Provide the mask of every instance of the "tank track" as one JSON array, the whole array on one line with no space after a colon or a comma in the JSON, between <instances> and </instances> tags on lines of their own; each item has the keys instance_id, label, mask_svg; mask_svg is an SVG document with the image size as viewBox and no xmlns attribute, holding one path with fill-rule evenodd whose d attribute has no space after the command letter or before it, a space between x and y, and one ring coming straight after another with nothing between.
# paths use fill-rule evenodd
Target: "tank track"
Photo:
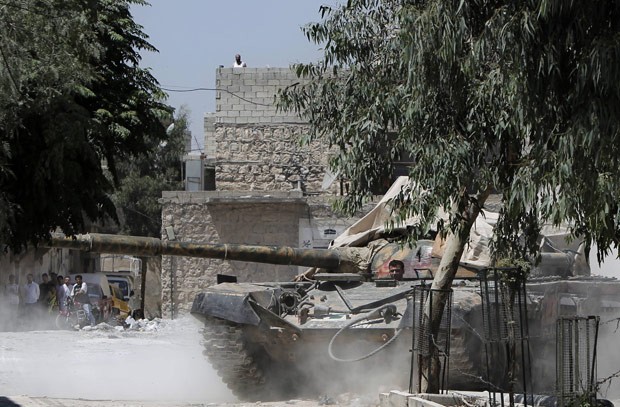
<instances>
[{"instance_id":1,"label":"tank track","mask_svg":"<svg viewBox=\"0 0 620 407\"><path fill-rule=\"evenodd\" d=\"M261 366L260 362L265 360L266 355L259 355L256 349L251 349L245 341L243 329L239 324L211 317L206 317L203 333L204 343L204 354L228 388L241 400L260 399L264 392L266 381L264 370L267 366Z\"/></svg>"}]
</instances>

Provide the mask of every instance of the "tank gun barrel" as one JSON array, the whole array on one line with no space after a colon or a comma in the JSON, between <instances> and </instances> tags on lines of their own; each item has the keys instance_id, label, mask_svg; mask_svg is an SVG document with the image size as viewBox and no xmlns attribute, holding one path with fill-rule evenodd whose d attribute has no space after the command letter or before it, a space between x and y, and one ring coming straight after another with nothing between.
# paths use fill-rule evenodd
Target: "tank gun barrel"
<instances>
[{"instance_id":1,"label":"tank gun barrel","mask_svg":"<svg viewBox=\"0 0 620 407\"><path fill-rule=\"evenodd\" d=\"M59 234L52 234L52 238L43 247L63 248L91 252L119 254L129 254L139 256L154 256L163 255L221 259L273 264L292 265L330 269L337 268L343 260L341 254L337 250L304 249L282 246L256 246L252 245L195 243L172 241L165 241L156 238L114 235L92 233L69 237Z\"/></svg>"}]
</instances>

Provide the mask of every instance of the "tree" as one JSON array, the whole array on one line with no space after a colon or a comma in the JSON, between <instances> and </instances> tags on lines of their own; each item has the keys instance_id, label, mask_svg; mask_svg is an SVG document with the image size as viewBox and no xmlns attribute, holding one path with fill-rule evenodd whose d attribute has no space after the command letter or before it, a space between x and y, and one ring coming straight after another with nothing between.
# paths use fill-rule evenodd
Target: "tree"
<instances>
[{"instance_id":1,"label":"tree","mask_svg":"<svg viewBox=\"0 0 620 407\"><path fill-rule=\"evenodd\" d=\"M464 0L443 1L351 0L338 8L321 7L323 21L306 26L305 33L312 42L325 43L323 59L317 63L296 65L298 75L309 80L308 84L287 89L280 96L280 107L300 111L311 123L311 138L323 138L338 151L331 163L334 170L351 179L351 194L341 206L345 209L357 208L381 174L399 154L406 153L415 164L409 168L411 184L392 202L396 221L415 215L421 220L408 237L412 243L424 235L435 222L438 208L448 209L449 220L436 225L447 237L447 248L432 286L436 289L449 289L471 228L490 192L501 193L502 207L493 244L495 257L537 256L536 242L542 222L569 223L572 236L597 245L599 260L620 242L619 172L620 68L620 10L616 2L564 2L560 0L532 0L523 2ZM437 377L429 374L428 391L437 391Z\"/></svg>"},{"instance_id":2,"label":"tree","mask_svg":"<svg viewBox=\"0 0 620 407\"><path fill-rule=\"evenodd\" d=\"M110 197L116 180L116 163L147 152L167 136L161 120L170 116L171 109L162 102L164 95L154 77L139 65L139 49L154 50L139 26L132 19L129 9L130 4L146 4L140 0L95 0L86 2L75 0L17 0L0 4L0 206L10 209L0 216L0 240L17 250L46 237L59 226L67 235L83 231L88 220L116 219L115 208ZM112 178L106 175L101 162L106 162Z\"/></svg>"},{"instance_id":3,"label":"tree","mask_svg":"<svg viewBox=\"0 0 620 407\"><path fill-rule=\"evenodd\" d=\"M183 105L174 120L174 125L169 128L167 141L151 147L156 153L152 155L139 157L135 160L119 163L118 168L120 183L119 187L114 196L115 203L121 214L121 232L131 235L161 237L161 205L160 200L162 191L179 190L183 188L182 173L183 156L189 131L189 112Z\"/></svg>"}]
</instances>

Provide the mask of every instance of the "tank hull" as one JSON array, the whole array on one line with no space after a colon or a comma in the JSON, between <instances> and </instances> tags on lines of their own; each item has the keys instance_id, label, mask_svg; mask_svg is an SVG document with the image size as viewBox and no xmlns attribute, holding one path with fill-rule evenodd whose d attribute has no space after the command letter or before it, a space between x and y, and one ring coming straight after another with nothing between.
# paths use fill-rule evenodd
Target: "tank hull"
<instances>
[{"instance_id":1,"label":"tank hull","mask_svg":"<svg viewBox=\"0 0 620 407\"><path fill-rule=\"evenodd\" d=\"M205 354L227 384L239 398L252 401L353 392L368 392L376 394L383 389L410 390L414 324L413 287L420 282L405 282L389 287L379 287L373 282L318 283L225 283L210 287L195 299L191 313L205 322ZM480 344L475 336L461 336L465 331L461 326L454 329L454 351L460 355L451 362L453 370L472 377L481 375L481 363L471 360L469 349L479 348ZM397 312L393 319L373 316L375 310L392 305ZM461 389L476 389L471 384L456 377L450 379ZM477 301L476 288L471 286L464 301ZM460 309L462 320L477 305L472 303ZM231 353L243 355L240 361L229 362ZM231 336L228 341L211 339L221 337L222 331ZM248 391L248 381L253 384Z\"/></svg>"},{"instance_id":2,"label":"tank hull","mask_svg":"<svg viewBox=\"0 0 620 407\"><path fill-rule=\"evenodd\" d=\"M378 287L376 282L222 284L210 287L193 302L192 314L205 322L205 354L227 384L240 399L251 401L367 391L376 393L382 389L416 389L417 365L412 357L418 348L418 335L413 289L422 282L399 282L394 287ZM555 383L555 321L561 316L584 315L601 315L602 319L618 316L620 309L620 281L588 279L566 281L558 279L531 281L526 284L527 298L526 308L529 331L524 341L531 360L520 368L514 390L540 394L553 394ZM491 354L494 345L485 336L480 285L475 281L470 280L466 283L458 282L453 289L451 327L446 389L488 391L492 382L507 386L505 376L507 367L504 354ZM350 325L355 320L362 320L376 309L388 305L394 305L397 315L393 320L375 318ZM221 336L223 331L232 336L226 341L209 339ZM235 354L238 360L230 362L229 354ZM521 369L528 369L525 377Z\"/></svg>"}]
</instances>

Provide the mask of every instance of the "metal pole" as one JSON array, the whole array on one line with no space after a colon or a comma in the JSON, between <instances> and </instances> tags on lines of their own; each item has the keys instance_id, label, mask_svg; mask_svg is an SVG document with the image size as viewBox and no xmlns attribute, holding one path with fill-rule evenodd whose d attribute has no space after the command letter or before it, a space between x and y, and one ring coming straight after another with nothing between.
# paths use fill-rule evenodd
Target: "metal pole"
<instances>
[{"instance_id":1,"label":"metal pole","mask_svg":"<svg viewBox=\"0 0 620 407\"><path fill-rule=\"evenodd\" d=\"M175 263L176 258L173 255L171 258L170 280L170 294L171 316L171 320L174 320L174 276L176 264Z\"/></svg>"},{"instance_id":2,"label":"metal pole","mask_svg":"<svg viewBox=\"0 0 620 407\"><path fill-rule=\"evenodd\" d=\"M146 284L146 276L148 267L147 266L147 259L146 257L142 257L140 258L141 262L141 283L140 296L141 294L140 302L140 306L142 313L142 318L145 318L146 313L145 312L145 306Z\"/></svg>"}]
</instances>

